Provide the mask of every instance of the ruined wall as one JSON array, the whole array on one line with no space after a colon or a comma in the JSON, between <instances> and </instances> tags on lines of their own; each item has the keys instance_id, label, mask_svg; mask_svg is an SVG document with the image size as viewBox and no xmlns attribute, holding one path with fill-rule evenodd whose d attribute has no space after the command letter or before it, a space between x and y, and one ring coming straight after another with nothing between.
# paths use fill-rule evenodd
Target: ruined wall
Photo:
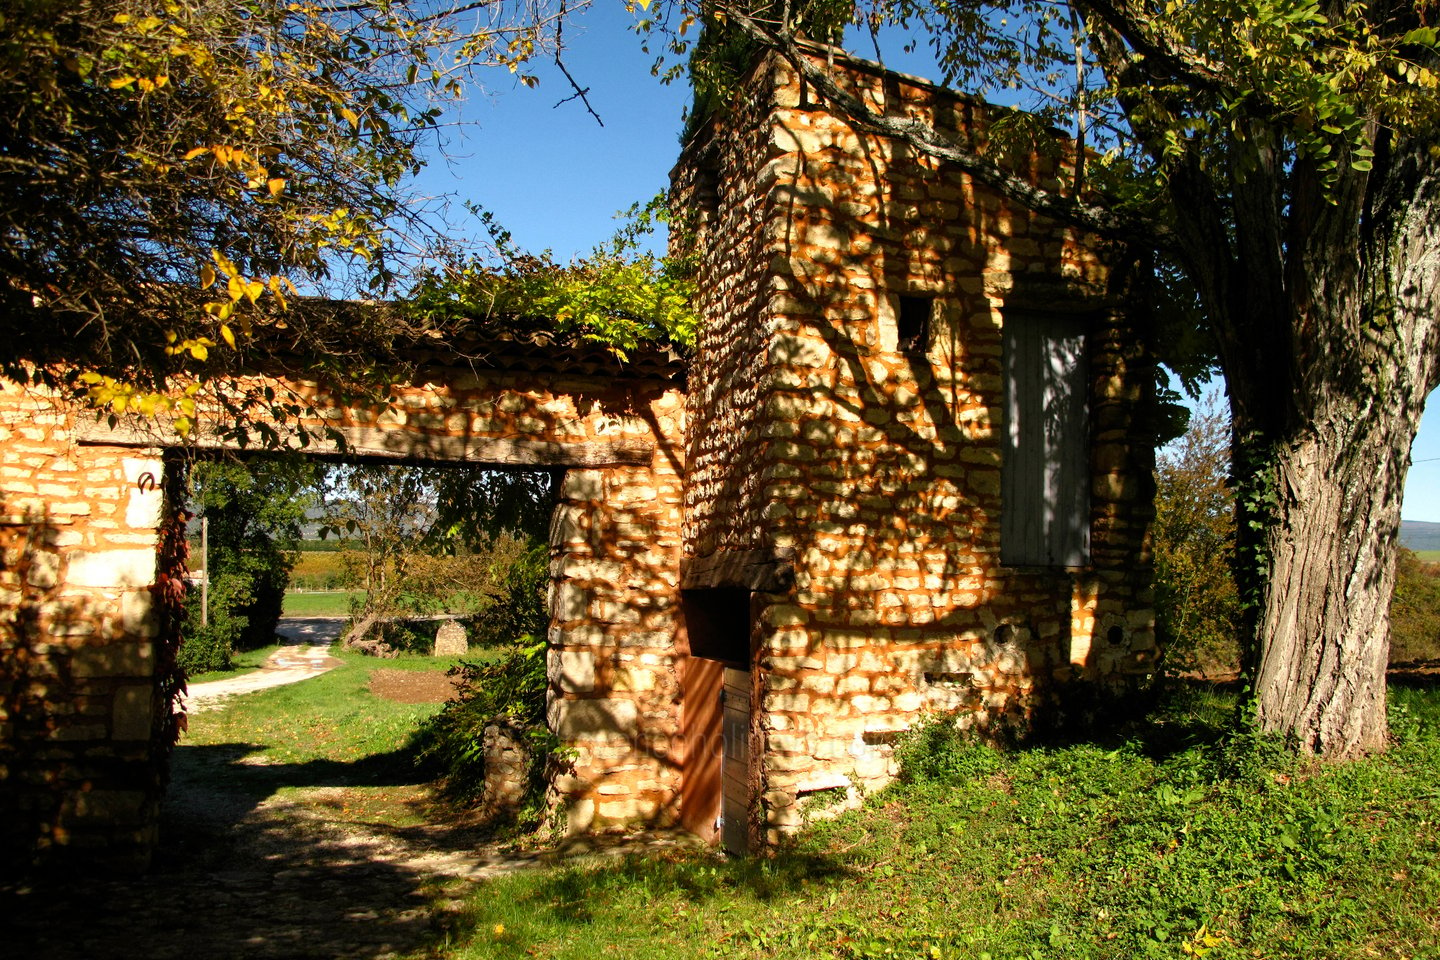
<instances>
[{"instance_id":1,"label":"ruined wall","mask_svg":"<svg viewBox=\"0 0 1440 960\"><path fill-rule=\"evenodd\" d=\"M679 726L674 658L680 537L683 395L673 379L429 368L395 389L389 406L344 405L315 383L251 383L305 401L312 424L338 428L356 454L415 462L545 466L567 470L552 538L551 721L578 758L556 789L577 830L639 820L667 822L675 809L678 778L668 739ZM81 852L89 865L143 865L155 840L163 752L159 743L162 706L156 688L156 621L148 588L155 582L165 467L155 425L131 421L111 427L43 392L0 382L0 547L0 847L19 862ZM220 449L232 442L214 423L199 427L193 442ZM336 456L336 445L318 437L305 449Z\"/></svg>"},{"instance_id":2,"label":"ruined wall","mask_svg":"<svg viewBox=\"0 0 1440 960\"><path fill-rule=\"evenodd\" d=\"M84 851L98 864L110 860L119 865L144 863L153 840L159 799L150 743L159 708L154 687L156 626L148 587L155 581L157 530L161 517L163 464L156 451L115 447L77 448L75 413L42 391L25 391L0 380L0 659L0 850L41 852L57 844Z\"/></svg>"},{"instance_id":3,"label":"ruined wall","mask_svg":"<svg viewBox=\"0 0 1440 960\"><path fill-rule=\"evenodd\" d=\"M877 787L894 774L893 738L929 711L959 711L967 724L1023 726L1065 701L1064 683L1147 670L1154 637L1143 540L1148 518L1148 448L1132 423L1148 367L1113 300L1099 244L989 193L959 171L885 140L860 133L819 106L788 66L772 60L760 66L745 94L767 108L764 150L732 154L730 180L753 183L763 196L736 202L769 211L758 250L736 239L719 262L745 274L763 264L766 301L759 319L717 300L704 315L724 345L760 328L769 386L756 428L766 442L724 466L737 474L713 489L757 489L763 552L794 551L795 586L788 595L756 594L762 648L755 664L758 816L769 839L801 822L799 800L812 793ZM1001 429L1004 417L1003 327L1026 313L1070 313L1087 323L1091 378L1091 563L1073 570L1005 567L1000 563ZM930 86L850 63L849 83L879 109L921 117L943 129L984 137L986 108ZM692 371L692 449L704 421L729 422L748 398L724 394L733 380L729 354L710 355L705 340ZM902 296L927 302L929 341L907 351L899 326ZM730 543L690 520L685 551L699 557ZM1054 162L1032 158L1021 173L1043 184L1065 174ZM693 490L692 517L730 515L707 504L708 487ZM721 197L719 219L741 221Z\"/></svg>"}]
</instances>

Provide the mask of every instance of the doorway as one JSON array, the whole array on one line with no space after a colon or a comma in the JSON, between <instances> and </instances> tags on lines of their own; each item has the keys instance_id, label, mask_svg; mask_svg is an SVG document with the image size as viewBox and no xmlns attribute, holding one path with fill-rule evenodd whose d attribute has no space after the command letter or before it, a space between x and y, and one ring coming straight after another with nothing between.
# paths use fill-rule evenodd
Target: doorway
<instances>
[{"instance_id":1,"label":"doorway","mask_svg":"<svg viewBox=\"0 0 1440 960\"><path fill-rule=\"evenodd\" d=\"M684 744L680 801L682 826L708 841L719 841L725 851L741 856L749 851L749 820L754 794L751 772L751 638L750 591L742 589L721 588L685 591L682 596L685 623L681 673L682 700L681 731Z\"/></svg>"}]
</instances>

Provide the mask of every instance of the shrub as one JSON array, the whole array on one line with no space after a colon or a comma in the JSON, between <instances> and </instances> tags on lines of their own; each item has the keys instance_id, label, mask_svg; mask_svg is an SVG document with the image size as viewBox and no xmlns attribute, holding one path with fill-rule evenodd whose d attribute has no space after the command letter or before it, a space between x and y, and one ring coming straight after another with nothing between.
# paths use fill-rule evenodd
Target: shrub
<instances>
[{"instance_id":1,"label":"shrub","mask_svg":"<svg viewBox=\"0 0 1440 960\"><path fill-rule=\"evenodd\" d=\"M250 583L246 576L234 574L221 574L211 578L209 589L209 608L208 621L203 627L201 612L202 595L200 589L190 589L185 600L185 621L182 631L183 640L177 655L177 661L187 675L231 669L234 651L240 648L241 639L249 626L249 621L241 611L250 601Z\"/></svg>"},{"instance_id":2,"label":"shrub","mask_svg":"<svg viewBox=\"0 0 1440 960\"><path fill-rule=\"evenodd\" d=\"M1437 565L1423 562L1415 552L1402 546L1397 561L1396 583L1390 609L1391 633L1390 661L1396 663L1406 663L1440 658L1440 578L1437 574Z\"/></svg>"},{"instance_id":3,"label":"shrub","mask_svg":"<svg viewBox=\"0 0 1440 960\"><path fill-rule=\"evenodd\" d=\"M1229 485L1229 418L1212 398L1195 412L1186 433L1157 456L1156 514L1153 531L1157 629L1168 670L1235 670L1239 664L1240 604L1231 566L1234 552L1234 500Z\"/></svg>"},{"instance_id":4,"label":"shrub","mask_svg":"<svg viewBox=\"0 0 1440 960\"><path fill-rule=\"evenodd\" d=\"M955 716L942 714L926 717L899 736L896 742L895 755L900 767L900 780L909 783L937 782L943 783L989 776L1000 768L1000 756L995 748L983 742L973 732L959 728Z\"/></svg>"},{"instance_id":5,"label":"shrub","mask_svg":"<svg viewBox=\"0 0 1440 960\"><path fill-rule=\"evenodd\" d=\"M545 589L548 583L548 548L537 544L514 559L501 579L503 589L474 626L477 645L502 648L501 656L484 662L464 661L450 672L459 679L455 696L442 710L423 725L418 740L417 761L434 770L446 795L467 803L482 800L485 775L483 730L501 718L526 731L531 757L518 824L523 827L539 826L545 811L546 772L560 750L560 742L545 727L547 680Z\"/></svg>"}]
</instances>

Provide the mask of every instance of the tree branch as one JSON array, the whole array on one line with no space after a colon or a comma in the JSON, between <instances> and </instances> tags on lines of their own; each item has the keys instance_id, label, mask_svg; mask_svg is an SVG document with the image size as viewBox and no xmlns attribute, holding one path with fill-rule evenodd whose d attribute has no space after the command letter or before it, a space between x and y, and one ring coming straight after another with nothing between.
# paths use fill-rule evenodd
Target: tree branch
<instances>
[{"instance_id":1,"label":"tree branch","mask_svg":"<svg viewBox=\"0 0 1440 960\"><path fill-rule=\"evenodd\" d=\"M793 36L770 28L731 7L720 5L728 20L751 40L782 55L813 88L841 110L846 119L864 129L900 140L927 154L953 164L981 182L1031 210L1115 240L1168 247L1174 241L1167 226L1154 219L1116 211L1042 189L1013 174L918 119L877 114L837 82L831 74L812 59Z\"/></svg>"}]
</instances>

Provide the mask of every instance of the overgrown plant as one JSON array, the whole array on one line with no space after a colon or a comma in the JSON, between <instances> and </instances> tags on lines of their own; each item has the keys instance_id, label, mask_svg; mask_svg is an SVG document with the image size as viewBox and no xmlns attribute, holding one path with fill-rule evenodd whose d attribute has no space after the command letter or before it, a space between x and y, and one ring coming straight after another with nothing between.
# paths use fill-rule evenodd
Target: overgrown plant
<instances>
[{"instance_id":1,"label":"overgrown plant","mask_svg":"<svg viewBox=\"0 0 1440 960\"><path fill-rule=\"evenodd\" d=\"M537 827L544 818L547 774L553 762L563 758L560 741L546 728L547 667L544 600L548 581L548 548L538 544L511 565L504 579L505 592L481 620L477 639L492 649L499 645L501 654L493 659L464 661L451 671L458 679L455 697L423 727L418 739L417 761L436 770L445 793L465 803L482 800L486 769L482 735L487 727L500 721L522 732L530 753L524 796L516 818L520 827Z\"/></svg>"},{"instance_id":2,"label":"overgrown plant","mask_svg":"<svg viewBox=\"0 0 1440 960\"><path fill-rule=\"evenodd\" d=\"M521 250L488 211L479 213L493 243L495 256L487 260L463 259L426 272L410 293L403 310L428 324L453 326L461 322L473 328L512 334L596 342L614 349L620 356L641 346L689 348L694 342L697 320L691 304L694 294L690 263L685 258L655 255L642 247L641 241L660 222L672 222L671 212L663 195L627 211L627 223L607 242L566 264L556 263L547 250L536 255Z\"/></svg>"},{"instance_id":3,"label":"overgrown plant","mask_svg":"<svg viewBox=\"0 0 1440 960\"><path fill-rule=\"evenodd\" d=\"M185 642L179 653L181 664L191 673L228 669L234 650L256 648L273 642L290 571L297 559L307 509L317 502L313 492L320 469L315 463L293 458L268 458L249 460L200 460L190 469L191 506L208 524L208 556L203 560L209 581L209 591L190 590L185 599ZM202 617L202 597L208 600L208 609ZM192 554L197 573L202 558Z\"/></svg>"},{"instance_id":4,"label":"overgrown plant","mask_svg":"<svg viewBox=\"0 0 1440 960\"><path fill-rule=\"evenodd\" d=\"M534 56L557 54L559 21L587 4L522 0L475 4L442 0L329 4L222 0L5 0L0 6L0 107L7 119L0 142L0 329L7 344L0 374L80 385L98 406L111 412L169 413L182 433L191 426L198 392L278 341L287 353L345 378L366 365L399 317L377 324L295 306L296 290L374 297L397 291L435 227L407 188L444 111L485 68L499 68L533 85L524 65ZM223 404L233 395L217 390L207 394Z\"/></svg>"}]
</instances>

